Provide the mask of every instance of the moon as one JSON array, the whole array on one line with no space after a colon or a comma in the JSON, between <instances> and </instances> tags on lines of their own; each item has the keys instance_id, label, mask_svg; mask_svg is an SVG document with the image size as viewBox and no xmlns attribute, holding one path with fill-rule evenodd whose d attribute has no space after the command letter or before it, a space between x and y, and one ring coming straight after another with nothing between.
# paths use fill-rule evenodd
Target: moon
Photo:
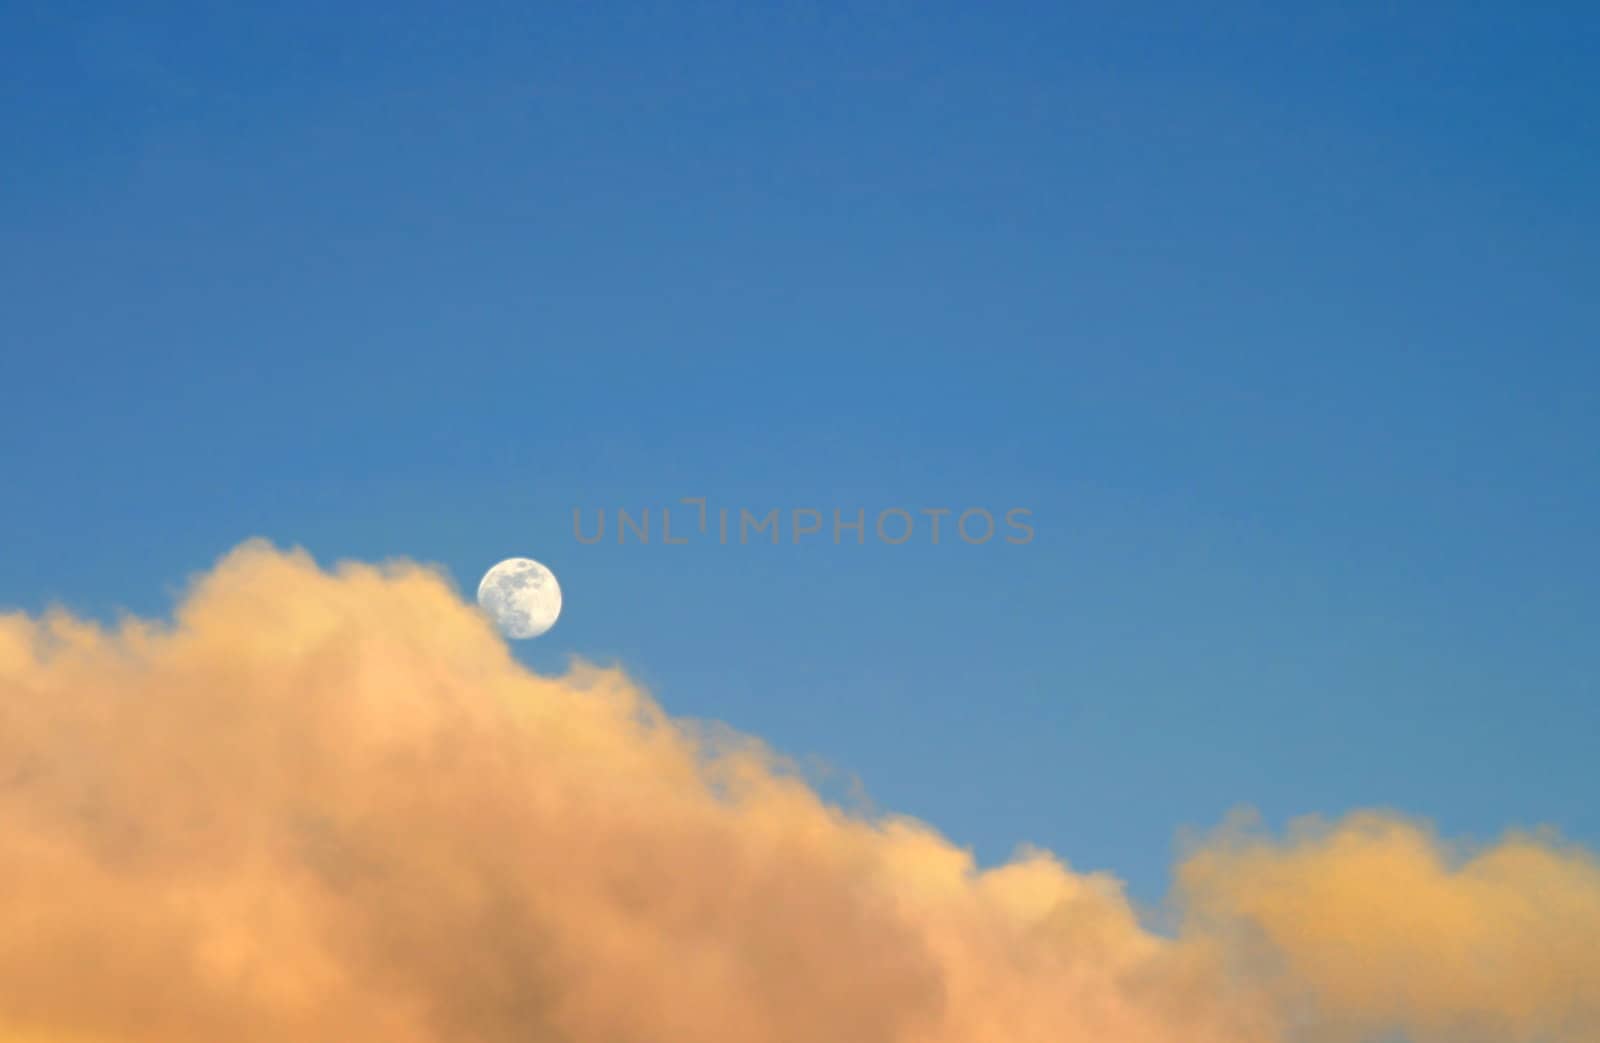
<instances>
[{"instance_id":1,"label":"moon","mask_svg":"<svg viewBox=\"0 0 1600 1043\"><path fill-rule=\"evenodd\" d=\"M543 564L527 558L509 558L494 565L483 575L477 590L477 603L507 638L528 639L544 634L554 625L562 609L562 592L554 574Z\"/></svg>"}]
</instances>

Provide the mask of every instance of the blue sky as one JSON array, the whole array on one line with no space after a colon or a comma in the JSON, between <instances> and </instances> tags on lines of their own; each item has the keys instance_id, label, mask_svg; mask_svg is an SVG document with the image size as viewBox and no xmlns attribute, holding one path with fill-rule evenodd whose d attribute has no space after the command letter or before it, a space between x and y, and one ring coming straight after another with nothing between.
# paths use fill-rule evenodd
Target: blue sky
<instances>
[{"instance_id":1,"label":"blue sky","mask_svg":"<svg viewBox=\"0 0 1600 1043\"><path fill-rule=\"evenodd\" d=\"M1289 15L1268 5L848 5L283 5L263 11L0 4L0 125L6 141L0 242L0 606L165 613L187 577L251 535L307 548L321 560L405 556L443 564L466 591L495 559L525 553L552 565L567 591L567 615L524 656L549 671L577 653L634 670L674 714L719 719L859 777L879 806L923 817L992 862L1027 841L1124 877L1141 900L1161 896L1176 834L1252 804L1270 821L1377 805L1428 818L1454 836L1546 823L1591 846L1600 842L1595 769L1600 410L1597 14L1587 5L1375 5ZM1030 545L580 546L570 510L658 507L695 494L732 508L1028 507L1038 534Z\"/></svg>"}]
</instances>

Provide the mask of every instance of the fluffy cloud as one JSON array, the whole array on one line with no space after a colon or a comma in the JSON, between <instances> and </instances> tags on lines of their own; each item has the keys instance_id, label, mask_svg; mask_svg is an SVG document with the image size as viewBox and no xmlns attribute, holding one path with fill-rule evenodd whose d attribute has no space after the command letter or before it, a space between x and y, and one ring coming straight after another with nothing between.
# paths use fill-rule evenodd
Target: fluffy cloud
<instances>
[{"instance_id":1,"label":"fluffy cloud","mask_svg":"<svg viewBox=\"0 0 1600 1043\"><path fill-rule=\"evenodd\" d=\"M1359 814L1335 826L1309 820L1295 827L1288 843L1274 843L1233 828L1223 830L1179 868L1179 882L1191 910L1191 931L1208 930L1230 938L1234 952L1248 955L1256 976L1307 1026L1307 1038L1366 1039L1397 1026L1416 1039L1462 1042L1481 1040L1574 1041L1600 1039L1600 864L1583 851L1537 836L1513 836L1480 853L1456 852L1418 825L1377 814Z\"/></svg>"},{"instance_id":2,"label":"fluffy cloud","mask_svg":"<svg viewBox=\"0 0 1600 1043\"><path fill-rule=\"evenodd\" d=\"M308 557L248 543L195 584L171 627L131 620L108 632L64 615L0 617L0 1043L531 1043L1285 1043L1406 1028L1422 1040L1481 1029L1518 1041L1576 1041L1600 1034L1600 879L1588 854L1521 837L1462 861L1411 824L1363 817L1277 842L1229 831L1200 846L1178 870L1185 928L1169 938L1143 928L1113 878L1076 872L1043 852L982 872L962 850L912 820L857 818L824 803L783 762L751 739L675 723L620 673L579 667L560 679L530 675L440 575L411 565L320 570Z\"/></svg>"}]
</instances>

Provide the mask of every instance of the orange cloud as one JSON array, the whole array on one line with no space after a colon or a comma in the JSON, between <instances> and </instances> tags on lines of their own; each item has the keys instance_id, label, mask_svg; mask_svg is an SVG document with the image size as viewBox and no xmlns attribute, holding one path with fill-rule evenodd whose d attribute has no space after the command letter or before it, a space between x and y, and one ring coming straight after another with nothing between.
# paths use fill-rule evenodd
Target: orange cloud
<instances>
[{"instance_id":1,"label":"orange cloud","mask_svg":"<svg viewBox=\"0 0 1600 1043\"><path fill-rule=\"evenodd\" d=\"M1179 882L1197 928L1229 935L1236 953L1254 963L1258 976L1322 1038L1364 1039L1395 1027L1427 1040L1585 1041L1600 1038L1600 864L1587 852L1534 836L1514 836L1475 854L1454 851L1415 824L1368 812L1334 826L1308 820L1297 827L1287 843L1275 843L1233 828L1222 831L1180 867Z\"/></svg>"},{"instance_id":2,"label":"orange cloud","mask_svg":"<svg viewBox=\"0 0 1600 1043\"><path fill-rule=\"evenodd\" d=\"M1458 866L1412 826L1371 818L1279 845L1227 835L1199 849L1179 871L1188 925L1173 939L1142 927L1114 878L1076 872L1043 852L982 872L964 852L915 821L855 817L825 803L784 763L751 739L676 723L620 673L580 666L561 679L530 675L441 575L409 564L321 571L307 556L247 543L196 584L169 627L131 619L110 632L62 615L0 617L0 1037L4 1043L504 1043L533 1040L629 1043L1288 1043L1320 1033L1405 1026L1421 1034L1487 1024L1527 1041L1596 1038L1595 910L1600 888L1587 855L1522 838ZM1432 963L1427 977L1402 976L1413 957Z\"/></svg>"}]
</instances>

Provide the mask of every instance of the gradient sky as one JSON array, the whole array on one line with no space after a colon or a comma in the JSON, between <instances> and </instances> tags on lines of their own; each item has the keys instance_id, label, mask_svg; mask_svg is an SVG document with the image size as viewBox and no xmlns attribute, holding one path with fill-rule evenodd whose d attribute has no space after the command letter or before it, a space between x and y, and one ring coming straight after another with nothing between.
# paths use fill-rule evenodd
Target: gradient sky
<instances>
[{"instance_id":1,"label":"gradient sky","mask_svg":"<svg viewBox=\"0 0 1600 1043\"><path fill-rule=\"evenodd\" d=\"M576 655L625 665L675 714L719 719L859 778L877 805L922 817L992 863L1027 841L1124 877L1146 902L1164 893L1175 834L1252 804L1274 825L1301 814L1390 806L1471 838L1542 822L1595 846L1600 492L1600 245L1600 13L1591 5L1355 4L1292 16L1267 5L851 5L284 5L257 10L0 3L0 482L0 606L164 612L188 578L250 535L308 548L319 560L404 556L444 565L466 593L495 559L525 553L552 566L568 594L558 628L519 653L545 671ZM1038 533L1031 545L580 546L571 509L658 508L694 494L731 508L1029 507Z\"/></svg>"}]
</instances>

